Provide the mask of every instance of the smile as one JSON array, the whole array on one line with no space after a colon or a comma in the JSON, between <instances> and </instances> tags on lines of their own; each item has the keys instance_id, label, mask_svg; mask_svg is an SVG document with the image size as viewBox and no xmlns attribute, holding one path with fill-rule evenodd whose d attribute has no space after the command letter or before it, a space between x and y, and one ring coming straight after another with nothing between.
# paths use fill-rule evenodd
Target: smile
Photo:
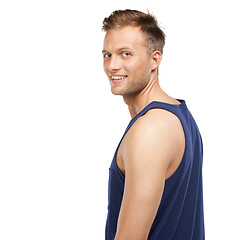
<instances>
[{"instance_id":1,"label":"smile","mask_svg":"<svg viewBox=\"0 0 225 240\"><path fill-rule=\"evenodd\" d=\"M113 75L113 76L110 74L109 74L111 81L113 84L118 84L122 82L122 81L128 77L127 75Z\"/></svg>"},{"instance_id":2,"label":"smile","mask_svg":"<svg viewBox=\"0 0 225 240\"><path fill-rule=\"evenodd\" d=\"M128 76L111 76L109 77L113 80L121 80L126 78Z\"/></svg>"}]
</instances>

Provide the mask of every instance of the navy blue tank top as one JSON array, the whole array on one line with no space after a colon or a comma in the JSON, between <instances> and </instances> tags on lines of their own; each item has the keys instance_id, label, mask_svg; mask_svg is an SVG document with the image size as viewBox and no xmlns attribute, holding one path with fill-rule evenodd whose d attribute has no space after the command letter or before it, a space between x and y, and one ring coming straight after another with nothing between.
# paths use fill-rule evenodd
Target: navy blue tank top
<instances>
[{"instance_id":1,"label":"navy blue tank top","mask_svg":"<svg viewBox=\"0 0 225 240\"><path fill-rule=\"evenodd\" d=\"M165 109L176 115L182 124L185 136L185 149L182 161L172 176L165 180L165 185L161 201L155 218L150 230L148 238L150 240L205 240L204 225L203 200L202 175L202 171L203 151L202 142L199 130L193 118L186 105L185 101L179 100L182 104L176 105L160 102L153 101L148 105L131 120L116 150L109 170L108 201L108 212L106 224L105 235L105 240L114 240L117 228L117 223L124 191L125 177L119 168L116 161L116 157L119 146L125 135L129 130L137 119L142 116L148 111L155 108Z\"/></svg>"}]
</instances>

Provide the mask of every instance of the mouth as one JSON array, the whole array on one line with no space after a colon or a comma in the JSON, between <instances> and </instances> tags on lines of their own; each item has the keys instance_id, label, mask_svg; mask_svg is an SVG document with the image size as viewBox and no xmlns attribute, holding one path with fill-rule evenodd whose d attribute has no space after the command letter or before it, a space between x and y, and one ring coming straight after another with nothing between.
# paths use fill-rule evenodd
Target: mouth
<instances>
[{"instance_id":1,"label":"mouth","mask_svg":"<svg viewBox=\"0 0 225 240\"><path fill-rule=\"evenodd\" d=\"M111 81L113 84L117 84L121 82L129 76L125 75L113 75L113 76L109 74Z\"/></svg>"}]
</instances>

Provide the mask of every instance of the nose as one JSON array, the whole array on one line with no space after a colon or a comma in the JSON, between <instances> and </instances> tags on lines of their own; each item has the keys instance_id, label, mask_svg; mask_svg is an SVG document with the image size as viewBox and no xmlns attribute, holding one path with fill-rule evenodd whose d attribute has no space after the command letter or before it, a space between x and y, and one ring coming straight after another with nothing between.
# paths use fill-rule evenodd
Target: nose
<instances>
[{"instance_id":1,"label":"nose","mask_svg":"<svg viewBox=\"0 0 225 240\"><path fill-rule=\"evenodd\" d=\"M121 62L118 56L112 55L109 61L108 68L109 71L111 72L115 72L121 69Z\"/></svg>"}]
</instances>

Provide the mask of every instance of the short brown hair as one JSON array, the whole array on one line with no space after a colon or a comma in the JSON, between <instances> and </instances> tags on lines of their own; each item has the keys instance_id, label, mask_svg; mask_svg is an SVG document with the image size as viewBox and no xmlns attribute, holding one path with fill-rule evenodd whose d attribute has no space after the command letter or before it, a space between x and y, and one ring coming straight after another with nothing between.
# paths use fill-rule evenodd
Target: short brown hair
<instances>
[{"instance_id":1,"label":"short brown hair","mask_svg":"<svg viewBox=\"0 0 225 240\"><path fill-rule=\"evenodd\" d=\"M146 46L148 50L149 54L155 51L159 51L163 54L163 48L165 44L165 35L163 31L159 28L158 23L155 17L149 13L149 11L146 13L135 10L125 9L127 10L117 10L113 12L112 13L109 17L104 19L103 21L103 25L102 29L106 32L116 29L120 29L127 26L135 26L140 27L141 31L145 34L147 42Z\"/></svg>"}]
</instances>

